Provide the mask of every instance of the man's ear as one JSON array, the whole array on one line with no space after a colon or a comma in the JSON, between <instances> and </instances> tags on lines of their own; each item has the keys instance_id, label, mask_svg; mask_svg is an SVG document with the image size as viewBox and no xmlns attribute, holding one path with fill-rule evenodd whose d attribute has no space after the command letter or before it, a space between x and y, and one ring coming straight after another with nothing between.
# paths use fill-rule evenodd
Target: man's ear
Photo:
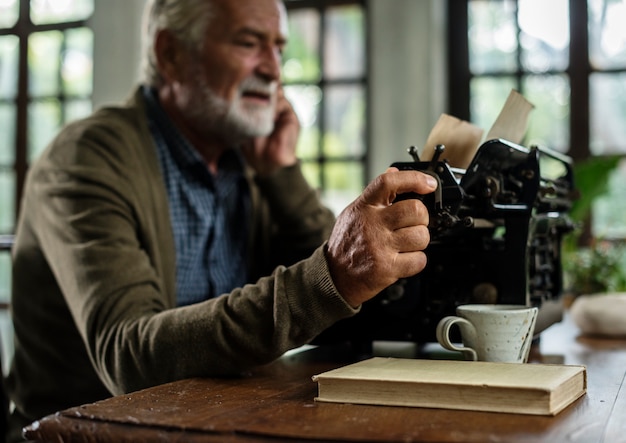
<instances>
[{"instance_id":1,"label":"man's ear","mask_svg":"<svg viewBox=\"0 0 626 443\"><path fill-rule=\"evenodd\" d=\"M155 52L157 65L160 72L166 82L170 82L180 80L184 66L184 50L182 46L170 31L166 30L162 30L157 33L155 41Z\"/></svg>"}]
</instances>

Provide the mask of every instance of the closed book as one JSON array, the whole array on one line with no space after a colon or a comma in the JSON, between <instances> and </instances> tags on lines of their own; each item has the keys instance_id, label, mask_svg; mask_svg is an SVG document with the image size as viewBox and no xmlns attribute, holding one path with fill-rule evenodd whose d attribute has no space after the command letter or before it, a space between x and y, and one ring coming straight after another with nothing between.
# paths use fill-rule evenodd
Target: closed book
<instances>
[{"instance_id":1,"label":"closed book","mask_svg":"<svg viewBox=\"0 0 626 443\"><path fill-rule=\"evenodd\" d=\"M313 381L318 383L318 394L315 401L362 404L438 408L543 415L555 415L586 393L587 381L586 367L576 365L502 363L446 360L434 360L375 357L313 376Z\"/></svg>"}]
</instances>

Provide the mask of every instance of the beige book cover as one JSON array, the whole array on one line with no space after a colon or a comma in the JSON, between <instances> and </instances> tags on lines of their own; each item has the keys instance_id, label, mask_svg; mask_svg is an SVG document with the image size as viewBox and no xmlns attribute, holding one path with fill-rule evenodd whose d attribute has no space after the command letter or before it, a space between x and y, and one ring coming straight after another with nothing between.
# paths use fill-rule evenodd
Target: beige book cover
<instances>
[{"instance_id":1,"label":"beige book cover","mask_svg":"<svg viewBox=\"0 0 626 443\"><path fill-rule=\"evenodd\" d=\"M434 360L375 357L313 376L313 381L318 383L318 394L315 401L362 404L438 408L543 415L555 415L587 392L586 370L584 366L570 365L499 363L449 360Z\"/></svg>"}]
</instances>

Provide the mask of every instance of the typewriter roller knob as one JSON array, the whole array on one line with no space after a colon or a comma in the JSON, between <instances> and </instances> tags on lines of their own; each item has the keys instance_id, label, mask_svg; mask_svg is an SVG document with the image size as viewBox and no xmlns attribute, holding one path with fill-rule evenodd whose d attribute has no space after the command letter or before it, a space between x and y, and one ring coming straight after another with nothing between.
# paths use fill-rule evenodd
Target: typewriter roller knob
<instances>
[{"instance_id":1,"label":"typewriter roller knob","mask_svg":"<svg viewBox=\"0 0 626 443\"><path fill-rule=\"evenodd\" d=\"M481 283L477 285L473 288L472 295L472 303L489 304L496 304L498 300L498 292L496 287L491 283Z\"/></svg>"},{"instance_id":2,"label":"typewriter roller knob","mask_svg":"<svg viewBox=\"0 0 626 443\"><path fill-rule=\"evenodd\" d=\"M408 148L408 152L416 163L420 162L420 160L417 147L413 145Z\"/></svg>"}]
</instances>

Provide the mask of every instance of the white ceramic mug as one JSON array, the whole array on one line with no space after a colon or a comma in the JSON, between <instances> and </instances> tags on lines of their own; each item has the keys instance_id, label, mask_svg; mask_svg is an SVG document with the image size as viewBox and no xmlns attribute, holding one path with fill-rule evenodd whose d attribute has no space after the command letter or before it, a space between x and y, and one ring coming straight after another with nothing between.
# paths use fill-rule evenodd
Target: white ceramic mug
<instances>
[{"instance_id":1,"label":"white ceramic mug","mask_svg":"<svg viewBox=\"0 0 626 443\"><path fill-rule=\"evenodd\" d=\"M532 341L538 311L537 307L528 307L519 305L482 304L460 305L456 310L457 315L443 318L439 323L436 330L437 340L445 349L462 352L466 360L523 363L527 361ZM461 333L463 346L457 346L449 340L450 328L457 323Z\"/></svg>"}]
</instances>

